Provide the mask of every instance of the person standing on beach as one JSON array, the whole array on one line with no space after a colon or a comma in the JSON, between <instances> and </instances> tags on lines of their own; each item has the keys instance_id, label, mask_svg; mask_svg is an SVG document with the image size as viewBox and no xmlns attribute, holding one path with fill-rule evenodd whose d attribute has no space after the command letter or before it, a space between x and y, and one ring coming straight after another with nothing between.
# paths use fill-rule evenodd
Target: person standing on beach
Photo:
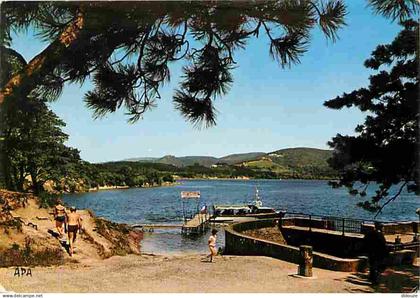
<instances>
[{"instance_id":1,"label":"person standing on beach","mask_svg":"<svg viewBox=\"0 0 420 298\"><path fill-rule=\"evenodd\" d=\"M385 269L385 260L388 255L388 251L386 247L386 240L382 231L384 226L379 222L375 222L375 228L367 232L364 238L365 251L367 252L369 260L369 280L374 284L378 284L379 278L381 274Z\"/></svg>"},{"instance_id":2,"label":"person standing on beach","mask_svg":"<svg viewBox=\"0 0 420 298\"><path fill-rule=\"evenodd\" d=\"M201 209L200 210L200 214L207 214L207 205L203 205Z\"/></svg>"},{"instance_id":3,"label":"person standing on beach","mask_svg":"<svg viewBox=\"0 0 420 298\"><path fill-rule=\"evenodd\" d=\"M56 225L57 230L61 239L63 238L65 231L66 211L65 207L62 205L62 201L60 199L54 209L54 217Z\"/></svg>"},{"instance_id":4,"label":"person standing on beach","mask_svg":"<svg viewBox=\"0 0 420 298\"><path fill-rule=\"evenodd\" d=\"M67 228L68 232L68 236L70 249L69 250L70 256L72 256L74 252L74 243L76 240L77 233L82 227L81 222L82 220L80 215L76 213L76 208L72 206L70 209L70 213L68 215L67 213L68 226Z\"/></svg>"},{"instance_id":5,"label":"person standing on beach","mask_svg":"<svg viewBox=\"0 0 420 298\"><path fill-rule=\"evenodd\" d=\"M207 257L211 263L213 260L213 256L214 258L217 254L216 245L217 235L216 237L217 231L216 229L212 229L211 234L213 234L209 237L208 241L208 245L209 247L210 253Z\"/></svg>"}]
</instances>

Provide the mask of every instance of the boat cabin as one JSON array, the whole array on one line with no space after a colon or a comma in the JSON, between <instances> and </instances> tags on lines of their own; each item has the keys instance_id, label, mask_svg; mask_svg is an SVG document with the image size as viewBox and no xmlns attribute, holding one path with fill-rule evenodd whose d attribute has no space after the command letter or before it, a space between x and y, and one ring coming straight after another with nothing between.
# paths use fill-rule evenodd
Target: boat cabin
<instances>
[{"instance_id":1,"label":"boat cabin","mask_svg":"<svg viewBox=\"0 0 420 298\"><path fill-rule=\"evenodd\" d=\"M273 208L265 207L259 207L255 205L249 204L251 205L222 205L224 206L217 205L213 206L214 212L213 211L213 216L243 216L257 214L271 213L275 213L276 212Z\"/></svg>"}]
</instances>

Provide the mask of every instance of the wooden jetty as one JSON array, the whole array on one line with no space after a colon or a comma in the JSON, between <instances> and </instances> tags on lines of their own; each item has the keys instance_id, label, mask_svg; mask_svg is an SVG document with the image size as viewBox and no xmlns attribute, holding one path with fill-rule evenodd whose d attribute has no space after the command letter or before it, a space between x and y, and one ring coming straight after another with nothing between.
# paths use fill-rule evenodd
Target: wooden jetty
<instances>
[{"instance_id":1,"label":"wooden jetty","mask_svg":"<svg viewBox=\"0 0 420 298\"><path fill-rule=\"evenodd\" d=\"M209 221L210 217L207 211L203 212L199 209L200 200L200 196L201 196L199 191L183 191L181 193L181 197L183 209L184 224L182 225L181 232L184 235L190 235L192 236L201 234L205 232L209 227ZM187 202L193 202L193 210L188 210L191 208L187 208Z\"/></svg>"},{"instance_id":2,"label":"wooden jetty","mask_svg":"<svg viewBox=\"0 0 420 298\"><path fill-rule=\"evenodd\" d=\"M174 225L166 224L143 224L139 223L141 224L135 224L131 225L132 228L136 228L145 230L146 231L152 231L155 229L171 229L180 228L183 226L180 224L172 224Z\"/></svg>"},{"instance_id":3,"label":"wooden jetty","mask_svg":"<svg viewBox=\"0 0 420 298\"><path fill-rule=\"evenodd\" d=\"M181 195L183 211L183 224L159 224L141 223L130 225L134 228L140 229L145 232L154 232L155 229L166 229L181 228L181 235L192 236L199 235L205 232L210 226L210 215L207 211L206 205L203 211L199 209L200 201L200 191L182 191Z\"/></svg>"},{"instance_id":4,"label":"wooden jetty","mask_svg":"<svg viewBox=\"0 0 420 298\"><path fill-rule=\"evenodd\" d=\"M208 228L210 216L209 214L196 214L195 217L190 220L188 220L183 224L134 224L130 226L136 229L140 229L144 232L153 232L157 229L177 229L181 228L182 234L199 234L203 232Z\"/></svg>"},{"instance_id":5,"label":"wooden jetty","mask_svg":"<svg viewBox=\"0 0 420 298\"><path fill-rule=\"evenodd\" d=\"M197 214L191 219L186 221L182 227L182 234L187 235L198 235L204 233L209 227L209 223L210 215L208 214Z\"/></svg>"}]
</instances>

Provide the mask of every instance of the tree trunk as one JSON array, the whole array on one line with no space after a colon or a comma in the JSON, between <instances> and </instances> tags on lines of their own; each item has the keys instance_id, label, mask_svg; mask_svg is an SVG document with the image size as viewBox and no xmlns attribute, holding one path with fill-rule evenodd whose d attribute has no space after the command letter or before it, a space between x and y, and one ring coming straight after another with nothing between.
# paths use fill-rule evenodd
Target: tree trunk
<instances>
[{"instance_id":1,"label":"tree trunk","mask_svg":"<svg viewBox=\"0 0 420 298\"><path fill-rule=\"evenodd\" d=\"M84 17L82 13L78 13L76 17L60 35L60 36L45 49L35 57L18 73L11 78L0 92L0 105L2 105L5 100L17 93L27 95L40 83L44 76L52 72L56 66L60 63L60 59L68 47L73 44L75 40L79 37L84 24Z\"/></svg>"},{"instance_id":2,"label":"tree trunk","mask_svg":"<svg viewBox=\"0 0 420 298\"><path fill-rule=\"evenodd\" d=\"M2 147L1 149L2 173L6 189L11 190L13 190L13 182L12 174L10 166L10 161L6 153L5 155Z\"/></svg>"},{"instance_id":3,"label":"tree trunk","mask_svg":"<svg viewBox=\"0 0 420 298\"><path fill-rule=\"evenodd\" d=\"M40 183L37 178L37 171L32 168L29 171L31 177L32 183L32 189L34 194L37 195L40 193L41 189L41 187Z\"/></svg>"},{"instance_id":4,"label":"tree trunk","mask_svg":"<svg viewBox=\"0 0 420 298\"><path fill-rule=\"evenodd\" d=\"M10 185L9 189L15 191L17 191L17 186L18 174L19 176L17 167L13 165L10 162L10 169L9 169L11 174L10 177Z\"/></svg>"},{"instance_id":5,"label":"tree trunk","mask_svg":"<svg viewBox=\"0 0 420 298\"><path fill-rule=\"evenodd\" d=\"M17 190L21 192L25 191L24 190L24 186L25 176L25 169L23 165L21 165L19 171L19 179L17 181Z\"/></svg>"}]
</instances>

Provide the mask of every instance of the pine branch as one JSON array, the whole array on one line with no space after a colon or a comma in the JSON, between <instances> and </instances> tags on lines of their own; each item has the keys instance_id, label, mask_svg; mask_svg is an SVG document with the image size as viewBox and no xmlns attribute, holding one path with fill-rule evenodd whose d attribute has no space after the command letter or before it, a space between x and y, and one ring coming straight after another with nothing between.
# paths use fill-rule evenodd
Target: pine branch
<instances>
[{"instance_id":1,"label":"pine branch","mask_svg":"<svg viewBox=\"0 0 420 298\"><path fill-rule=\"evenodd\" d=\"M61 33L59 37L45 49L31 60L21 71L12 77L0 92L0 106L2 105L5 99L13 95L16 91L18 89L22 90L24 94L27 94L35 88L39 79L48 74L53 70L68 47L76 41L79 36L84 25L84 15L80 10L74 19L65 30Z\"/></svg>"},{"instance_id":2,"label":"pine branch","mask_svg":"<svg viewBox=\"0 0 420 298\"><path fill-rule=\"evenodd\" d=\"M408 182L406 180L399 189L397 193L392 197L385 202L380 208L377 212L374 217L374 219L381 213L385 206L389 204L391 202L395 200L401 193L403 189Z\"/></svg>"}]
</instances>

